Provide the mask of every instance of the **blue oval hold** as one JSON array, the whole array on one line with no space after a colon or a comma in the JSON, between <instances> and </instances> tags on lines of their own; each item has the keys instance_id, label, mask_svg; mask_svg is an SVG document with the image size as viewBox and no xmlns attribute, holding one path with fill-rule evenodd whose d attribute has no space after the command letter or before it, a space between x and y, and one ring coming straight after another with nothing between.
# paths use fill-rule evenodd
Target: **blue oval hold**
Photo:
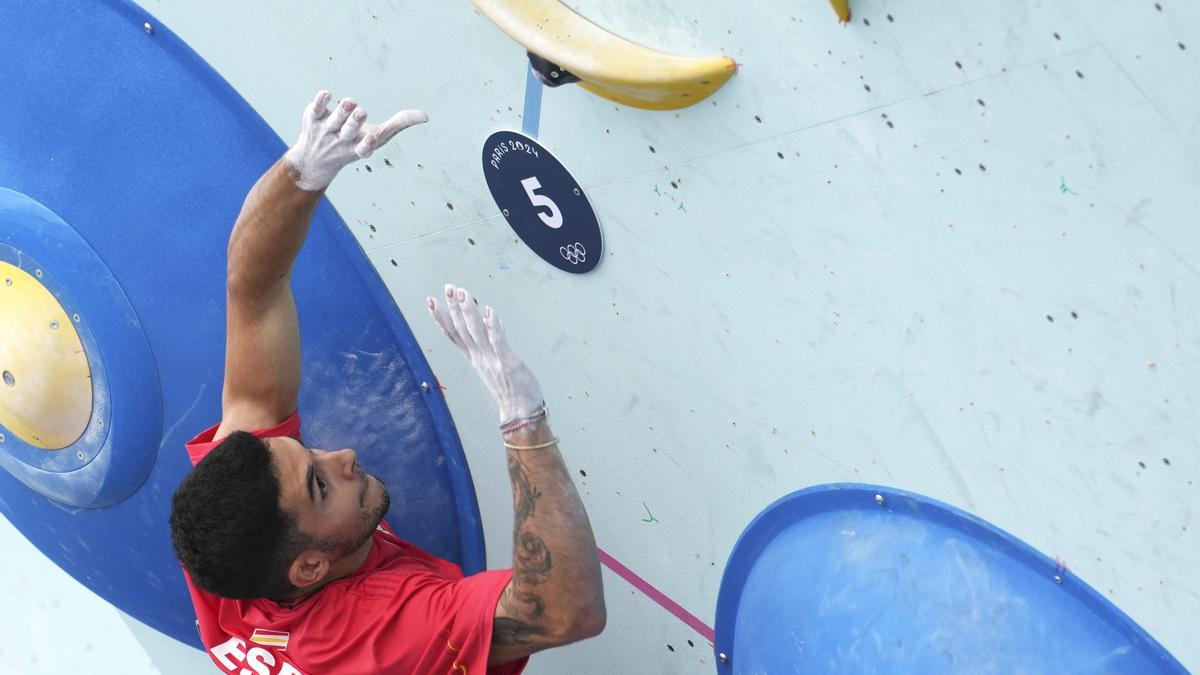
<instances>
[{"instance_id":1,"label":"blue oval hold","mask_svg":"<svg viewBox=\"0 0 1200 675\"><path fill-rule=\"evenodd\" d=\"M0 466L36 492L68 506L94 508L113 505L133 493L149 474L162 430L162 394L151 350L140 321L123 290L96 253L72 227L40 203L20 193L0 187L0 260L38 276L40 282L56 299L73 321L89 364L92 389L92 414L80 439L61 449L46 452L9 433L0 448Z\"/></svg>"},{"instance_id":2,"label":"blue oval hold","mask_svg":"<svg viewBox=\"0 0 1200 675\"><path fill-rule=\"evenodd\" d=\"M961 510L917 494L870 485L832 484L807 488L776 501L756 517L741 535L728 561L718 600L715 631L718 673L1075 673L1091 675L1122 673L1187 675L1182 665L1125 614L1060 565L1009 534Z\"/></svg>"},{"instance_id":3,"label":"blue oval hold","mask_svg":"<svg viewBox=\"0 0 1200 675\"><path fill-rule=\"evenodd\" d=\"M55 275L46 285L63 303L80 307L107 376L111 396L107 440L89 439L93 460L82 467L57 466L58 474L92 470L105 481L95 493L66 494L13 477L30 464L14 449L0 474L0 512L56 564L121 610L185 643L199 646L190 599L172 549L167 521L172 494L191 467L182 444L219 419L224 356L225 245L245 194L287 147L231 87L167 28L131 2L30 0L0 4L0 64L8 109L23 114L0 116L0 185L7 201L56 223L40 235L7 217L0 223L0 250L18 251L59 270L75 255L79 274ZM329 202L322 201L295 267L293 284L301 323L304 370L299 403L306 442L317 448L355 447L364 466L387 482L393 499L388 521L398 535L474 574L485 567L483 538L474 489L457 434L430 367L380 277ZM102 268L112 282L90 282ZM107 454L103 443L121 441Z\"/></svg>"}]
</instances>

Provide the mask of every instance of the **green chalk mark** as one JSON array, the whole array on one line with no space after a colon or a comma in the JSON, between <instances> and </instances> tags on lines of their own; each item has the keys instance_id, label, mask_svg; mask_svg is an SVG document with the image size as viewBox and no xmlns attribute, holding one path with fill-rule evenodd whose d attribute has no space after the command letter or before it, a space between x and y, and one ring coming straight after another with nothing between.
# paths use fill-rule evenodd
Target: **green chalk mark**
<instances>
[{"instance_id":1,"label":"green chalk mark","mask_svg":"<svg viewBox=\"0 0 1200 675\"><path fill-rule=\"evenodd\" d=\"M647 506L643 501L643 505L647 513L651 517L648 519L640 519L644 522L649 523L659 522L652 514Z\"/></svg>"}]
</instances>

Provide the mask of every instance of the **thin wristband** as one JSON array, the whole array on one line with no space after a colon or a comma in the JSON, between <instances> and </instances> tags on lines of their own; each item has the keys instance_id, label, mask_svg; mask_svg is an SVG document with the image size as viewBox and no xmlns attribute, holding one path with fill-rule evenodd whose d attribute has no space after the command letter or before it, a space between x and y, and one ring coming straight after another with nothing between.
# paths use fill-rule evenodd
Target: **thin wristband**
<instances>
[{"instance_id":1,"label":"thin wristband","mask_svg":"<svg viewBox=\"0 0 1200 675\"><path fill-rule=\"evenodd\" d=\"M502 435L507 436L518 430L531 426L546 418L545 413L537 416L516 421L508 424L500 429Z\"/></svg>"},{"instance_id":2,"label":"thin wristband","mask_svg":"<svg viewBox=\"0 0 1200 675\"><path fill-rule=\"evenodd\" d=\"M500 429L503 434L506 434L529 425L530 424L547 416L548 410L543 401L537 410L529 416L515 418L500 425Z\"/></svg>"},{"instance_id":3,"label":"thin wristband","mask_svg":"<svg viewBox=\"0 0 1200 675\"><path fill-rule=\"evenodd\" d=\"M506 442L504 444L506 448L514 450L533 450L549 448L555 445L559 442L559 438L555 438L548 442L530 446L519 446L510 444Z\"/></svg>"}]
</instances>

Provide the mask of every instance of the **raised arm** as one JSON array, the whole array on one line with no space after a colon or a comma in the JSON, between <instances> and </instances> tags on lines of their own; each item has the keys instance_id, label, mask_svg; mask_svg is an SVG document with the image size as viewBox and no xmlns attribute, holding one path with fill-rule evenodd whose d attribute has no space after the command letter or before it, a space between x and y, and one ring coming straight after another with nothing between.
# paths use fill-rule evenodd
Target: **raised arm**
<instances>
[{"instance_id":1,"label":"raised arm","mask_svg":"<svg viewBox=\"0 0 1200 675\"><path fill-rule=\"evenodd\" d=\"M513 576L496 608L489 665L509 662L549 647L559 646L597 635L604 629L606 616L599 560L590 522L546 420L541 389L531 371L508 346L500 321L489 306L481 310L467 291L447 285L444 310L432 297L427 300L429 310L450 339L462 350L498 404L502 426L513 430L503 435L514 496L514 533Z\"/></svg>"},{"instance_id":2,"label":"raised arm","mask_svg":"<svg viewBox=\"0 0 1200 675\"><path fill-rule=\"evenodd\" d=\"M302 114L300 140L254 184L235 223L228 245L226 355L222 402L222 420L214 439L219 439L237 430L252 430L276 425L296 409L301 372L299 324L291 284L291 270L308 232L312 215L326 188L343 166L369 155L404 128L428 120L422 112L405 110L378 126L366 122L366 114L353 100L345 99L331 112L328 108L330 94L322 90Z\"/></svg>"}]
</instances>

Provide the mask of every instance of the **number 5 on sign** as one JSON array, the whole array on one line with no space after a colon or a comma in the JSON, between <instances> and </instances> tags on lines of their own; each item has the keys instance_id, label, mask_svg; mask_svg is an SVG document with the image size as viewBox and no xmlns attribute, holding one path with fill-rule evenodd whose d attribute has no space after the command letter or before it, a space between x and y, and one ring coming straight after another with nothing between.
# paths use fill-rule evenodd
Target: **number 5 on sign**
<instances>
[{"instance_id":1,"label":"number 5 on sign","mask_svg":"<svg viewBox=\"0 0 1200 675\"><path fill-rule=\"evenodd\" d=\"M550 214L548 215L540 211L537 214L544 224L553 229L561 228L563 224L562 214L558 207L550 197L534 192L542 187L535 175L522 180L521 184L534 207L546 207L550 209Z\"/></svg>"},{"instance_id":2,"label":"number 5 on sign","mask_svg":"<svg viewBox=\"0 0 1200 675\"><path fill-rule=\"evenodd\" d=\"M518 237L542 260L558 269L571 274L585 274L594 269L603 259L603 237L595 211L578 182L555 156L535 140L516 131L501 130L493 133L486 139L481 153L482 167L489 191L504 219Z\"/></svg>"}]
</instances>

